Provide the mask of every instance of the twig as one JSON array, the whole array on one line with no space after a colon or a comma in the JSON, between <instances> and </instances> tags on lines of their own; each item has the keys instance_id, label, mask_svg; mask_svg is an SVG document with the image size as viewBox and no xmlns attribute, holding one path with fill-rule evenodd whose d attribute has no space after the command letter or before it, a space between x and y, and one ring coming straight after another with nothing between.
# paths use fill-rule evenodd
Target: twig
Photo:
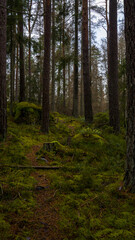
<instances>
[{"instance_id":1,"label":"twig","mask_svg":"<svg viewBox=\"0 0 135 240\"><path fill-rule=\"evenodd\" d=\"M61 168L63 167L57 166L25 166L17 165L19 166L7 165L0 165L0 168L14 168L29 169L34 169L41 170L39 169L44 170L56 170Z\"/></svg>"}]
</instances>

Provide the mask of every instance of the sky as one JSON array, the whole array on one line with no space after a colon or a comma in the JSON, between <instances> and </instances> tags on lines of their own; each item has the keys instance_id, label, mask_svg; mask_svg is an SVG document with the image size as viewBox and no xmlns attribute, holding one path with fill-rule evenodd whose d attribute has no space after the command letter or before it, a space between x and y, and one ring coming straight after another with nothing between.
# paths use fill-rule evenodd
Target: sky
<instances>
[{"instance_id":1,"label":"sky","mask_svg":"<svg viewBox=\"0 0 135 240\"><path fill-rule=\"evenodd\" d=\"M101 43L101 39L106 38L106 33L105 29L101 26L97 28L94 28L96 33L96 38L97 46L99 47ZM93 5L96 5L100 7L105 7L105 0L95 0L95 4ZM103 19L104 18L99 15L101 14L95 13L93 10L92 13L92 17L94 14L95 18L95 23L98 19L99 21ZM118 19L123 19L123 14L118 11ZM118 2L123 3L123 0L119 0ZM108 8L109 10L109 5ZM109 3L109 0L108 1Z\"/></svg>"}]
</instances>

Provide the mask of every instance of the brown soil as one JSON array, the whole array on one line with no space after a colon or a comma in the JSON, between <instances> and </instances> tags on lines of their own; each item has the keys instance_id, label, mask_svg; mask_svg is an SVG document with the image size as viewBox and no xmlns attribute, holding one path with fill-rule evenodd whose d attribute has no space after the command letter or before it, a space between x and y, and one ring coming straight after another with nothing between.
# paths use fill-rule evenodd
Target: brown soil
<instances>
[{"instance_id":1,"label":"brown soil","mask_svg":"<svg viewBox=\"0 0 135 240\"><path fill-rule=\"evenodd\" d=\"M58 221L59 223L59 215L57 207L58 200L59 200L57 196L57 191L53 189L51 189L49 179L48 179L46 171L43 171L39 170L32 173L32 175L36 180L37 182L34 195L35 195L36 200L37 204L36 203L35 211L33 217L30 222L30 227L33 233L33 236L31 240L60 240L64 239L59 228ZM38 166L39 165L37 160L36 159L36 153L40 148L42 146L34 146L31 150L31 151L27 156L31 162L33 166L37 165Z\"/></svg>"}]
</instances>

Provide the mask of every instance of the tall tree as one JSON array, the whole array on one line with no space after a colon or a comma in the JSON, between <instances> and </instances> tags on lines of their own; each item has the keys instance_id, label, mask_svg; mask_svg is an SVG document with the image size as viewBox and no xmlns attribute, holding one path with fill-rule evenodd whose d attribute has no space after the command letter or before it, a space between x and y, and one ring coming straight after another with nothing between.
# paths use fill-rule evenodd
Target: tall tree
<instances>
[{"instance_id":1,"label":"tall tree","mask_svg":"<svg viewBox=\"0 0 135 240\"><path fill-rule=\"evenodd\" d=\"M83 72L84 90L84 99L85 117L85 121L89 123L91 123L93 119L92 105L91 96L91 85L90 80L89 65L89 61L88 44L88 0L83 0L82 18L82 35L83 53Z\"/></svg>"},{"instance_id":2,"label":"tall tree","mask_svg":"<svg viewBox=\"0 0 135 240\"><path fill-rule=\"evenodd\" d=\"M51 0L44 0L44 13L45 11L44 18L44 57L43 74L43 94L42 111L42 124L41 129L43 133L48 133L49 131L49 91L50 73L50 46L51 28Z\"/></svg>"},{"instance_id":3,"label":"tall tree","mask_svg":"<svg viewBox=\"0 0 135 240\"><path fill-rule=\"evenodd\" d=\"M52 112L54 111L55 101L55 0L53 0L52 15L52 80L51 95L51 108Z\"/></svg>"},{"instance_id":4,"label":"tall tree","mask_svg":"<svg viewBox=\"0 0 135 240\"><path fill-rule=\"evenodd\" d=\"M20 95L19 100L20 102L25 101L25 80L24 65L24 53L23 38L23 1L21 0L19 2L19 7L18 22L18 29L19 37L20 53Z\"/></svg>"},{"instance_id":5,"label":"tall tree","mask_svg":"<svg viewBox=\"0 0 135 240\"><path fill-rule=\"evenodd\" d=\"M6 4L7 4L6 0L1 0L0 7L0 139L4 139L6 135L7 129L7 122L6 105L6 23L7 19Z\"/></svg>"},{"instance_id":6,"label":"tall tree","mask_svg":"<svg viewBox=\"0 0 135 240\"><path fill-rule=\"evenodd\" d=\"M28 30L29 34L28 39L29 37L28 41L29 47L29 101L31 101L31 16L32 4L32 0L29 0L28 3L28 10L29 14L28 19Z\"/></svg>"},{"instance_id":7,"label":"tall tree","mask_svg":"<svg viewBox=\"0 0 135 240\"><path fill-rule=\"evenodd\" d=\"M118 132L119 130L119 111L118 92L118 53L117 34L117 0L112 1L110 0L109 22L109 26L108 47L109 47L108 52L108 80L109 100L109 114L110 126L112 126L115 132Z\"/></svg>"},{"instance_id":8,"label":"tall tree","mask_svg":"<svg viewBox=\"0 0 135 240\"><path fill-rule=\"evenodd\" d=\"M124 0L125 8L125 26L126 46L126 56L127 76L127 151L126 166L125 181L125 185L131 192L135 192L135 1L128 1Z\"/></svg>"},{"instance_id":9,"label":"tall tree","mask_svg":"<svg viewBox=\"0 0 135 240\"><path fill-rule=\"evenodd\" d=\"M73 100L73 114L76 118L78 115L78 0L75 0L75 43L74 58L74 86L73 91L74 89Z\"/></svg>"},{"instance_id":10,"label":"tall tree","mask_svg":"<svg viewBox=\"0 0 135 240\"><path fill-rule=\"evenodd\" d=\"M66 79L65 64L65 10L66 12L65 6L66 8L65 0L63 0L63 22L62 37L63 46L62 48L63 66L63 111L65 111L66 99L65 100L66 92L66 81L65 83Z\"/></svg>"}]
</instances>

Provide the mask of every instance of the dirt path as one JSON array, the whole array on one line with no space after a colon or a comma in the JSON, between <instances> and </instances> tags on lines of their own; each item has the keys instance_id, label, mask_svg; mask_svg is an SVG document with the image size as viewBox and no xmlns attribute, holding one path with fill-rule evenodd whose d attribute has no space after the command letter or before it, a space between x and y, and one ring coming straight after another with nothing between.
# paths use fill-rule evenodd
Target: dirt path
<instances>
[{"instance_id":1,"label":"dirt path","mask_svg":"<svg viewBox=\"0 0 135 240\"><path fill-rule=\"evenodd\" d=\"M32 173L32 176L36 179L37 183L34 195L35 195L36 201L37 202L33 218L30 223L30 227L31 227L33 234L33 238L30 240L61 240L65 238L62 236L58 225L59 217L57 206L58 198L56 195L56 190L52 190L50 187L50 183L46 173L46 171L43 171L39 170ZM39 165L37 161L35 156L36 152L40 149L41 146L34 146L31 150L31 151L27 156L30 160L33 166L34 165Z\"/></svg>"}]
</instances>

